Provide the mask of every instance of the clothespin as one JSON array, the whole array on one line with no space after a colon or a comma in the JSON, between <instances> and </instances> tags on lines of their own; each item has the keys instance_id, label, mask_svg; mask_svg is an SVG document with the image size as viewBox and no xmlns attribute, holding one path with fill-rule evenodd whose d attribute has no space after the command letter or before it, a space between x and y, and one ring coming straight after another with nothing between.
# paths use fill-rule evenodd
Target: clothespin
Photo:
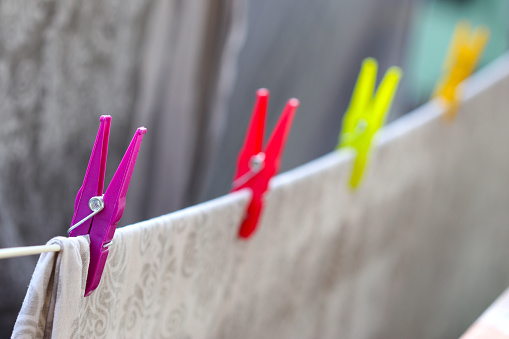
<instances>
[{"instance_id":1,"label":"clothespin","mask_svg":"<svg viewBox=\"0 0 509 339\"><path fill-rule=\"evenodd\" d=\"M123 158L108 187L103 195L105 173L111 116L101 116L100 125L89 162L82 186L79 190L75 202L75 210L71 226L68 231L70 237L89 234L90 240L90 261L85 292L85 296L89 295L99 284L108 254L117 225L124 212L127 192L143 136L147 132L144 127L138 128Z\"/></svg>"},{"instance_id":2,"label":"clothespin","mask_svg":"<svg viewBox=\"0 0 509 339\"><path fill-rule=\"evenodd\" d=\"M244 188L250 188L252 192L252 197L245 218L239 231L240 238L249 238L256 228L264 204L263 199L264 195L267 190L270 179L278 172L280 165L284 147L290 130L294 115L299 105L299 101L293 98L288 101L264 150L262 148L264 137L265 123L269 97L269 91L266 89L259 89L256 94L257 98L254 106L251 119L243 146L238 156L236 172L233 179L232 191L236 191Z\"/></svg>"},{"instance_id":3,"label":"clothespin","mask_svg":"<svg viewBox=\"0 0 509 339\"><path fill-rule=\"evenodd\" d=\"M375 133L379 130L384 123L386 117L397 89L398 84L402 74L401 68L395 67L391 67L386 73L377 91L376 95L373 96L377 72L377 63L375 59L371 58L367 58L363 61L361 69L351 100L349 107L344 115L342 129L339 142L337 149L345 147L349 147L355 149L357 154L354 163L350 183L351 188L356 188L361 180Z\"/></svg>"},{"instance_id":4,"label":"clothespin","mask_svg":"<svg viewBox=\"0 0 509 339\"><path fill-rule=\"evenodd\" d=\"M440 98L442 102L446 107L446 111L444 117L451 122L455 117L459 104L460 90L458 85L471 75L481 58L484 49L489 39L489 29L484 26L480 26L472 30L471 24L467 21L460 21L456 26L446 59L443 66L443 74L435 89L432 98Z\"/></svg>"}]
</instances>

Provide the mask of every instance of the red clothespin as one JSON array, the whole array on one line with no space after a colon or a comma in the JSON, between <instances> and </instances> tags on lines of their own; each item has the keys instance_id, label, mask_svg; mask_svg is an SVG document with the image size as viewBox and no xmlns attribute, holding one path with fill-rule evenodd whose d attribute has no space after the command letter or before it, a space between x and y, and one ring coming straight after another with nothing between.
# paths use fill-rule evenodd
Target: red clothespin
<instances>
[{"instance_id":1,"label":"red clothespin","mask_svg":"<svg viewBox=\"0 0 509 339\"><path fill-rule=\"evenodd\" d=\"M144 127L138 128L127 150L104 195L103 192L111 116L101 116L100 125L82 186L78 192L75 203L75 210L71 226L68 231L70 237L89 234L90 238L90 262L85 292L85 296L89 296L97 287L100 281L113 237L118 223L124 212L127 192L143 136L147 132Z\"/></svg>"},{"instance_id":2,"label":"red clothespin","mask_svg":"<svg viewBox=\"0 0 509 339\"><path fill-rule=\"evenodd\" d=\"M266 89L260 89L256 92L257 97L243 147L240 152L237 161L236 175L234 175L232 192L245 188L251 189L252 193L252 199L248 208L247 214L239 231L240 238L249 238L256 228L263 206L263 196L267 190L270 179L278 172L280 165L284 147L290 130L294 115L299 105L299 101L293 98L288 101L264 150L262 150L264 135L266 115L269 97L269 91Z\"/></svg>"}]
</instances>

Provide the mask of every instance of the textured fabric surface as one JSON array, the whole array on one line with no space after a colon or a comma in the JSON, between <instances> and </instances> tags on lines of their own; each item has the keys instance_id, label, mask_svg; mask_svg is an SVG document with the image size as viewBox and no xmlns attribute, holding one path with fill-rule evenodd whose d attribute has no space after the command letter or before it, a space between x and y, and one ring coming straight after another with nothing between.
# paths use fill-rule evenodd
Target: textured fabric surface
<instances>
[{"instance_id":1,"label":"textured fabric surface","mask_svg":"<svg viewBox=\"0 0 509 339\"><path fill-rule=\"evenodd\" d=\"M509 135L506 131L509 121L504 103L509 89L509 57L505 57L475 77L465 91L465 99L456 120L449 124L440 119L441 109L435 101L398 120L383 131L366 173L366 180L357 192L346 189L352 160L349 152L336 152L281 175L273 180L259 229L249 241L240 241L235 237L250 195L243 191L152 220L118 229L101 283L91 297L66 300L56 297L56 306L77 303L81 305L71 322L75 337L200 338L457 338L509 283L508 255L509 221ZM31 286L23 310L31 309L32 294L41 287ZM76 265L71 276L80 275L84 266ZM59 280L61 288L76 288L73 284ZM22 323L14 329L17 334L28 325ZM59 327L52 323L53 334L58 337Z\"/></svg>"}]
</instances>

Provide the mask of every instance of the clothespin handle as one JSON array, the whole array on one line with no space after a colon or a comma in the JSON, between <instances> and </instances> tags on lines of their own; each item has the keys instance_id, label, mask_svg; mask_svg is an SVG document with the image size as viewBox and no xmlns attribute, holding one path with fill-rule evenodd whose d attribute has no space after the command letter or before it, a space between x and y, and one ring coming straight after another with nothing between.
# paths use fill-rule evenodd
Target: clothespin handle
<instances>
[{"instance_id":1,"label":"clothespin handle","mask_svg":"<svg viewBox=\"0 0 509 339\"><path fill-rule=\"evenodd\" d=\"M103 192L106 165L107 159L108 145L111 122L111 116L107 115L100 116L100 124L89 162L87 168L82 185L79 190L76 197L74 210L75 210L71 224L72 225L68 232L70 236L84 235L89 234L92 222L89 204L91 198L97 196L102 196Z\"/></svg>"}]
</instances>

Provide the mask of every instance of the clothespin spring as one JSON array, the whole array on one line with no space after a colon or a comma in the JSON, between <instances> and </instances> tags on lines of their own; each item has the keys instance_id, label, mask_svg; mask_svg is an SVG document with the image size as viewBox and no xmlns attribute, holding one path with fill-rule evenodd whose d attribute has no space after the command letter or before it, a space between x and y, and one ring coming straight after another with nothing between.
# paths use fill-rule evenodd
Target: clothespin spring
<instances>
[{"instance_id":1,"label":"clothespin spring","mask_svg":"<svg viewBox=\"0 0 509 339\"><path fill-rule=\"evenodd\" d=\"M357 124L353 132L351 133L346 133L342 136L341 141L339 147L344 147L351 144L353 142L364 135L367 131L368 123L365 119L360 119Z\"/></svg>"},{"instance_id":2,"label":"clothespin spring","mask_svg":"<svg viewBox=\"0 0 509 339\"><path fill-rule=\"evenodd\" d=\"M234 181L233 180L232 189L233 191L243 185L257 175L265 166L265 159L266 155L262 152L250 157L249 165L250 171L246 173Z\"/></svg>"},{"instance_id":3,"label":"clothespin spring","mask_svg":"<svg viewBox=\"0 0 509 339\"><path fill-rule=\"evenodd\" d=\"M97 214L104 209L105 206L103 196L94 196L96 197L92 197L89 201L89 207L93 212L75 224L70 227L67 232L68 234L77 227L79 226Z\"/></svg>"}]
</instances>

